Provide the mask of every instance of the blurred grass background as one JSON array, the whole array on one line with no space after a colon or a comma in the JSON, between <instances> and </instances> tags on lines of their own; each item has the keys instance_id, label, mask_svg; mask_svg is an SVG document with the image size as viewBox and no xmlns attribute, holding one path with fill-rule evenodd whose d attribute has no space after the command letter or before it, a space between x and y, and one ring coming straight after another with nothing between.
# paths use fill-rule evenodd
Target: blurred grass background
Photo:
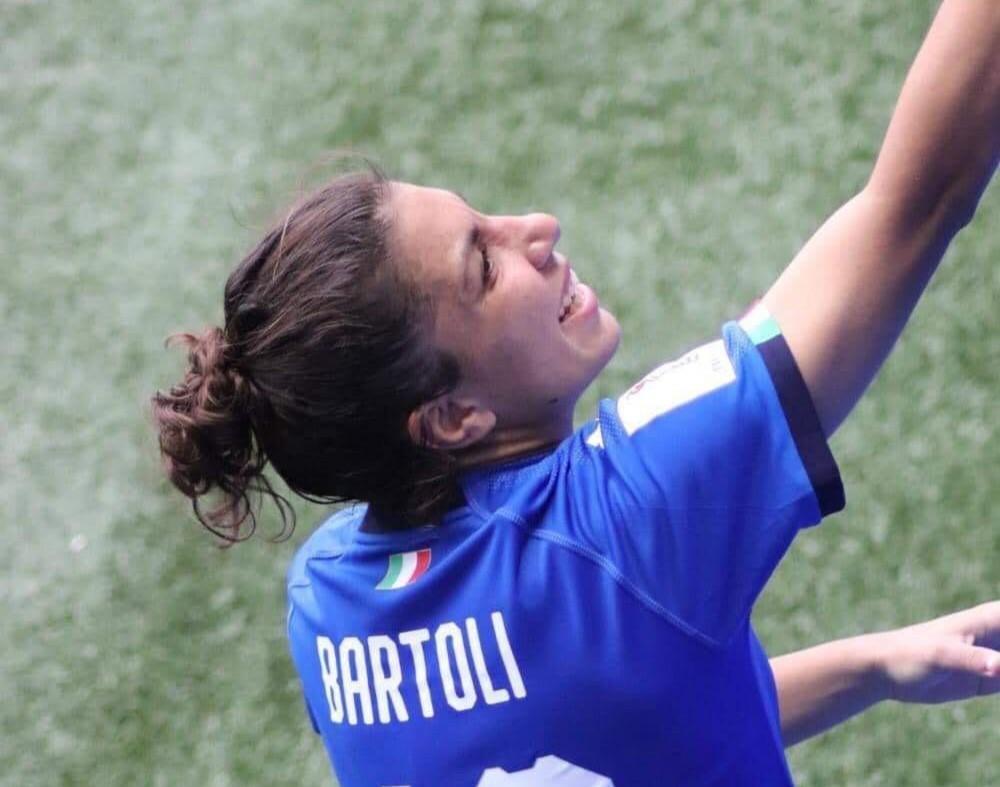
<instances>
[{"instance_id":1,"label":"blurred grass background","mask_svg":"<svg viewBox=\"0 0 1000 787\"><path fill-rule=\"evenodd\" d=\"M262 540L220 553L160 477L145 402L180 375L181 355L162 350L165 334L220 321L223 279L265 224L302 186L331 174L321 163L330 150L347 147L372 155L397 178L460 189L485 212L550 211L563 222L563 246L624 324L623 349L580 405L579 419L658 362L705 338L764 289L826 215L864 184L902 80L933 13L932 0L807 5L791 0L744 0L613 3L521 0L314 2L307 0L149 3L0 0L0 316L0 583L4 613L0 618L0 785L317 785L330 783L325 753L307 723L284 641L283 574L291 554L323 511L303 505L294 538L276 547ZM1000 479L998 425L1000 193L994 185L973 225L960 236L897 351L834 445L848 486L849 510L799 539L758 606L755 624L773 654L838 636L920 620L1000 595L1000 529L993 511ZM996 782L1000 703L984 700L936 708L885 706L791 752L800 785L982 785Z\"/></svg>"}]
</instances>

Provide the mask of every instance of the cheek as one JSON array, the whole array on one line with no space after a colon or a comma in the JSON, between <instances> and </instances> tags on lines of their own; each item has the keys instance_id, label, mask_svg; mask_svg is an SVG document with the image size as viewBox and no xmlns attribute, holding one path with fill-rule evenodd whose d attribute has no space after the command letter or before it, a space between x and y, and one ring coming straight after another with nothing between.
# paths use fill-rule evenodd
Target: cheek
<instances>
[{"instance_id":1,"label":"cheek","mask_svg":"<svg viewBox=\"0 0 1000 787\"><path fill-rule=\"evenodd\" d=\"M470 360L472 367L494 394L503 396L531 384L538 373L539 364L527 335L512 335L508 334L501 339L483 346L478 354Z\"/></svg>"},{"instance_id":2,"label":"cheek","mask_svg":"<svg viewBox=\"0 0 1000 787\"><path fill-rule=\"evenodd\" d=\"M492 353L489 328L473 315L463 313L459 308L439 307L436 318L435 331L435 345L457 359L463 380L474 380L480 378L484 364L484 359Z\"/></svg>"},{"instance_id":3,"label":"cheek","mask_svg":"<svg viewBox=\"0 0 1000 787\"><path fill-rule=\"evenodd\" d=\"M489 383L494 390L514 390L527 384L550 379L567 357L563 334L556 316L550 315L552 305L528 292L522 292L510 298L484 321L478 324L466 326L465 355L470 371Z\"/></svg>"},{"instance_id":4,"label":"cheek","mask_svg":"<svg viewBox=\"0 0 1000 787\"><path fill-rule=\"evenodd\" d=\"M519 388L532 390L547 389L571 373L572 361L567 352L558 330L547 326L536 326L536 330L526 330L504 344L495 357L494 379L500 387L515 390Z\"/></svg>"}]
</instances>

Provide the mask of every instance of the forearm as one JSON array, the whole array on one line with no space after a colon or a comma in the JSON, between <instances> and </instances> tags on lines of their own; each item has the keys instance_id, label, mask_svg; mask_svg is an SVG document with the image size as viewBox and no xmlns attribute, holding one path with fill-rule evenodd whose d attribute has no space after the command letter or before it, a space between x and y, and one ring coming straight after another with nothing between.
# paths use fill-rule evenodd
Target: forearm
<instances>
[{"instance_id":1,"label":"forearm","mask_svg":"<svg viewBox=\"0 0 1000 787\"><path fill-rule=\"evenodd\" d=\"M786 748L816 735L848 719L887 697L884 681L878 668L877 641L870 634L831 642L771 659L771 665L777 687L782 735Z\"/></svg>"},{"instance_id":2,"label":"forearm","mask_svg":"<svg viewBox=\"0 0 1000 787\"><path fill-rule=\"evenodd\" d=\"M787 747L825 731L884 699L913 703L939 703L1000 693L1000 599L901 629L835 641L770 660L777 688L782 736Z\"/></svg>"},{"instance_id":3,"label":"forearm","mask_svg":"<svg viewBox=\"0 0 1000 787\"><path fill-rule=\"evenodd\" d=\"M956 233L968 222L997 165L1000 148L1000 0L945 0L907 77L869 183L821 226L763 298L764 304L778 322L809 389L826 434L832 434L856 403L888 354Z\"/></svg>"},{"instance_id":4,"label":"forearm","mask_svg":"<svg viewBox=\"0 0 1000 787\"><path fill-rule=\"evenodd\" d=\"M944 204L970 216L995 169L1000 153L1000 3L996 0L944 0L904 83L883 144L867 188L879 196L902 200L904 209L913 216L927 216Z\"/></svg>"}]
</instances>

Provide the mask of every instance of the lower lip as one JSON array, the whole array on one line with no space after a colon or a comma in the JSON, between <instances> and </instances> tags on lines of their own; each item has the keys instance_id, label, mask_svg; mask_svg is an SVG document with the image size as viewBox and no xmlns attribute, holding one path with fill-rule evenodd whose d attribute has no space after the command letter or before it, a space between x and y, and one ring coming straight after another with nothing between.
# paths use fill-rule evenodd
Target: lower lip
<instances>
[{"instance_id":1,"label":"lower lip","mask_svg":"<svg viewBox=\"0 0 1000 787\"><path fill-rule=\"evenodd\" d=\"M592 289L587 285L581 282L576 285L577 296L581 301L579 307L568 316L561 324L566 325L571 323L579 319L585 318L596 312L598 307L598 298Z\"/></svg>"}]
</instances>

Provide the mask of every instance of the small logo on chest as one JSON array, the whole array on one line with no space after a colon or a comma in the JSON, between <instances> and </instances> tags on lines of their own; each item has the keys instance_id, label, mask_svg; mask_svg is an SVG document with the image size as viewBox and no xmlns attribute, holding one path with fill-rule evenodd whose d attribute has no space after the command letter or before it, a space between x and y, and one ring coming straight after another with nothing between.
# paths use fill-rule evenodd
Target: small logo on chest
<instances>
[{"instance_id":1,"label":"small logo on chest","mask_svg":"<svg viewBox=\"0 0 1000 787\"><path fill-rule=\"evenodd\" d=\"M427 571L431 561L431 548L390 555L388 568L386 574L375 588L381 590L395 590L414 583L418 579Z\"/></svg>"}]
</instances>

